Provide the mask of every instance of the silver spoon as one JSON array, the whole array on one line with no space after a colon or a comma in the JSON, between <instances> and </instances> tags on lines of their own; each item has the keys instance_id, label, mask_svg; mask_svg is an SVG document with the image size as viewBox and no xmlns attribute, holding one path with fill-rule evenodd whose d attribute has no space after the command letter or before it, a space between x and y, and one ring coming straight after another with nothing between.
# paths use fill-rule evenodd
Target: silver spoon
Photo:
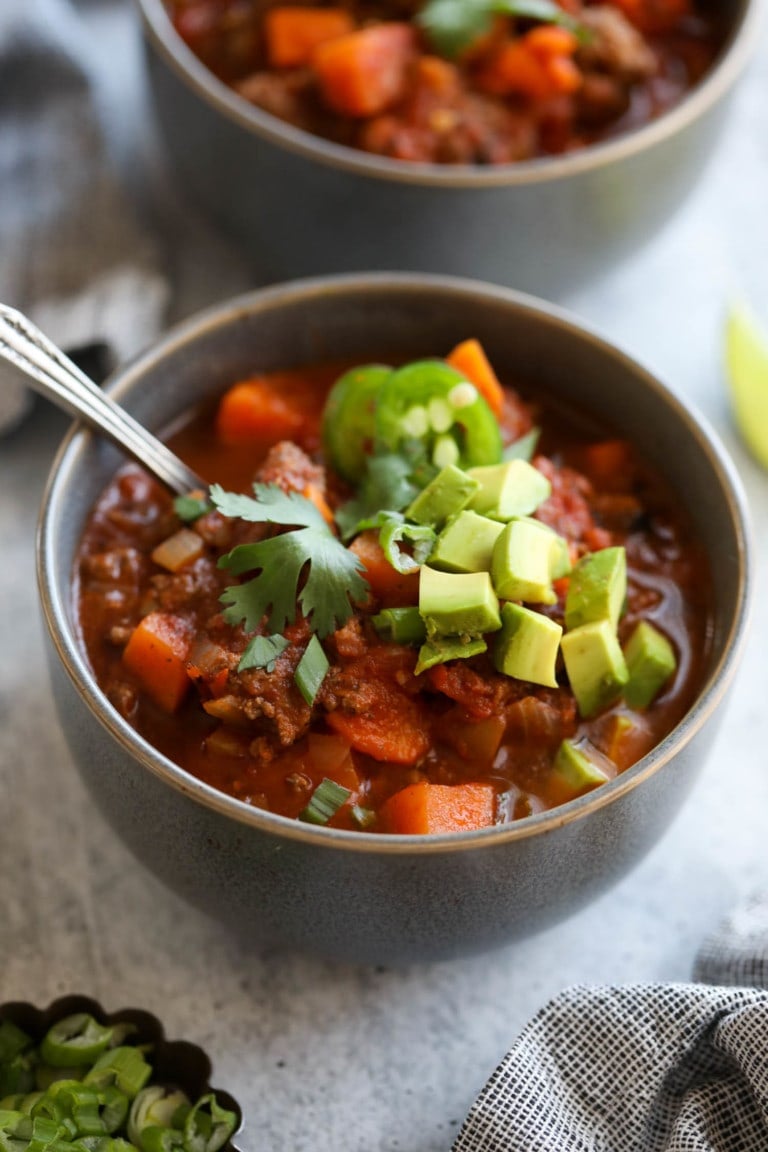
<instances>
[{"instance_id":1,"label":"silver spoon","mask_svg":"<svg viewBox=\"0 0 768 1152\"><path fill-rule=\"evenodd\" d=\"M23 314L0 303L0 358L11 364L27 377L33 389L108 437L172 491L183 496L196 488L207 492L208 485L163 444L114 402Z\"/></svg>"}]
</instances>

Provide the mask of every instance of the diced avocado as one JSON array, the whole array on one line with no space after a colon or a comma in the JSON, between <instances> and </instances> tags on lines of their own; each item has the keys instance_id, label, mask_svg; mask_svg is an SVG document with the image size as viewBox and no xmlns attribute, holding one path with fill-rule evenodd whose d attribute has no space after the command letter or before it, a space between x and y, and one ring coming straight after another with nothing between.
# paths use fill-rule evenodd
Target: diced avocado
<instances>
[{"instance_id":1,"label":"diced avocado","mask_svg":"<svg viewBox=\"0 0 768 1152\"><path fill-rule=\"evenodd\" d=\"M492 558L491 571L494 588L500 598L547 604L555 603L557 598L552 588L551 580L553 549L558 547L554 542L559 538L546 527L531 519L513 519L504 528L495 545Z\"/></svg>"},{"instance_id":2,"label":"diced avocado","mask_svg":"<svg viewBox=\"0 0 768 1152\"><path fill-rule=\"evenodd\" d=\"M416 606L398 607L386 608L372 618L372 623L379 636L388 641L399 644L420 644L426 639L426 629L419 610Z\"/></svg>"},{"instance_id":3,"label":"diced avocado","mask_svg":"<svg viewBox=\"0 0 768 1152\"><path fill-rule=\"evenodd\" d=\"M559 747L554 760L553 771L558 779L558 783L574 797L588 790L605 783L611 778L598 762L601 758L599 752L586 742L576 743L569 740L563 740Z\"/></svg>"},{"instance_id":4,"label":"diced avocado","mask_svg":"<svg viewBox=\"0 0 768 1152\"><path fill-rule=\"evenodd\" d=\"M490 571L494 544L503 530L503 524L464 509L450 520L438 537L428 562L433 567L450 572L467 572Z\"/></svg>"},{"instance_id":5,"label":"diced avocado","mask_svg":"<svg viewBox=\"0 0 768 1152\"><path fill-rule=\"evenodd\" d=\"M624 690L624 697L629 707L641 709L647 708L676 669L677 664L673 648L667 637L646 621L640 621L623 650L629 674L629 678Z\"/></svg>"},{"instance_id":6,"label":"diced avocado","mask_svg":"<svg viewBox=\"0 0 768 1152\"><path fill-rule=\"evenodd\" d=\"M560 625L540 613L513 603L505 603L501 609L502 629L495 639L493 661L497 670L511 677L550 687L557 687L555 667L562 631Z\"/></svg>"},{"instance_id":7,"label":"diced avocado","mask_svg":"<svg viewBox=\"0 0 768 1152\"><path fill-rule=\"evenodd\" d=\"M486 641L481 637L465 637L455 636L441 637L437 636L423 643L420 649L415 670L416 675L436 665L455 659L464 659L484 653L487 649Z\"/></svg>"},{"instance_id":8,"label":"diced avocado","mask_svg":"<svg viewBox=\"0 0 768 1152\"><path fill-rule=\"evenodd\" d=\"M452 463L441 470L415 498L406 511L406 517L419 524L440 527L451 516L462 510L480 489L480 483Z\"/></svg>"},{"instance_id":9,"label":"diced avocado","mask_svg":"<svg viewBox=\"0 0 768 1152\"><path fill-rule=\"evenodd\" d=\"M472 498L469 504L470 509L491 518L506 522L514 517L531 515L551 494L551 484L544 475L523 459L514 459L501 464L468 469L468 474L480 483L480 489Z\"/></svg>"},{"instance_id":10,"label":"diced avocado","mask_svg":"<svg viewBox=\"0 0 768 1152\"><path fill-rule=\"evenodd\" d=\"M581 716L588 719L613 702L620 694L628 679L626 662L614 630L609 620L605 619L583 625L568 632L562 637L561 647L571 687L575 695Z\"/></svg>"},{"instance_id":11,"label":"diced avocado","mask_svg":"<svg viewBox=\"0 0 768 1152\"><path fill-rule=\"evenodd\" d=\"M569 573L572 569L570 549L567 540L558 534L548 525L539 520L532 517L520 517L520 518L549 533L552 538L552 546L550 570L550 575L553 580L559 579Z\"/></svg>"},{"instance_id":12,"label":"diced avocado","mask_svg":"<svg viewBox=\"0 0 768 1152\"><path fill-rule=\"evenodd\" d=\"M425 622L428 637L445 636L477 635L498 630L501 626L498 600L492 586L490 575L486 572L453 574L441 572L426 565L421 568L419 586L419 610Z\"/></svg>"},{"instance_id":13,"label":"diced avocado","mask_svg":"<svg viewBox=\"0 0 768 1152\"><path fill-rule=\"evenodd\" d=\"M610 547L587 555L581 558L572 570L565 606L565 626L570 630L591 622L606 619L615 630L625 603L627 585L626 568L626 555L624 547Z\"/></svg>"}]
</instances>

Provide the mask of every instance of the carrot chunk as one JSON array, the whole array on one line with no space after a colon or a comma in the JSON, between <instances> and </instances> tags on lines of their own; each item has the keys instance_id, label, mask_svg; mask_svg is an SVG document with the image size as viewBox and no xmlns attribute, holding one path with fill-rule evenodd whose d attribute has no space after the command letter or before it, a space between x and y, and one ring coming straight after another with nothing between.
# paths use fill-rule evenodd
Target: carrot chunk
<instances>
[{"instance_id":1,"label":"carrot chunk","mask_svg":"<svg viewBox=\"0 0 768 1152\"><path fill-rule=\"evenodd\" d=\"M294 438L300 434L305 424L305 415L298 402L281 394L272 384L263 379L257 377L236 384L225 393L219 404L216 421L218 437L224 442L232 444L253 441L272 441Z\"/></svg>"},{"instance_id":2,"label":"carrot chunk","mask_svg":"<svg viewBox=\"0 0 768 1152\"><path fill-rule=\"evenodd\" d=\"M327 714L326 721L332 730L343 737L354 749L380 761L399 764L414 764L424 756L430 747L430 739L419 708L408 696L387 684L375 683L367 687L364 711L353 713L338 709Z\"/></svg>"},{"instance_id":3,"label":"carrot chunk","mask_svg":"<svg viewBox=\"0 0 768 1152\"><path fill-rule=\"evenodd\" d=\"M479 341L475 339L469 339L459 344L446 358L447 363L463 374L477 389L486 401L496 416L500 417L503 408L504 396L502 387Z\"/></svg>"},{"instance_id":4,"label":"carrot chunk","mask_svg":"<svg viewBox=\"0 0 768 1152\"><path fill-rule=\"evenodd\" d=\"M403 95L408 67L415 53L415 32L408 24L392 22L372 25L320 45L314 53L313 64L323 99L330 108L342 115L362 118L377 115L397 101Z\"/></svg>"},{"instance_id":5,"label":"carrot chunk","mask_svg":"<svg viewBox=\"0 0 768 1152\"><path fill-rule=\"evenodd\" d=\"M369 584L374 595L387 607L396 607L412 605L418 603L419 589L419 572L405 574L399 573L388 561L379 543L377 530L368 530L357 536L350 546L350 550L360 559L365 569L365 577Z\"/></svg>"},{"instance_id":6,"label":"carrot chunk","mask_svg":"<svg viewBox=\"0 0 768 1152\"><path fill-rule=\"evenodd\" d=\"M581 72L571 58L577 41L565 29L541 28L502 43L490 54L478 77L478 83L486 91L500 96L515 94L538 100L574 92L582 82Z\"/></svg>"},{"instance_id":7,"label":"carrot chunk","mask_svg":"<svg viewBox=\"0 0 768 1152\"><path fill-rule=\"evenodd\" d=\"M154 612L145 616L133 631L123 653L123 663L137 678L145 690L164 711L172 713L180 706L191 683L185 666L190 644L190 630L186 622L174 615Z\"/></svg>"},{"instance_id":8,"label":"carrot chunk","mask_svg":"<svg viewBox=\"0 0 768 1152\"><path fill-rule=\"evenodd\" d=\"M316 49L322 44L350 33L354 30L354 23L350 14L341 8L316 8L290 5L273 8L267 11L264 17L264 30L269 64L275 68L290 68L305 67L309 65Z\"/></svg>"},{"instance_id":9,"label":"carrot chunk","mask_svg":"<svg viewBox=\"0 0 768 1152\"><path fill-rule=\"evenodd\" d=\"M442 785L420 782L406 787L389 798L382 807L381 814L383 825L391 832L399 834L429 834L480 829L494 824L495 808L495 798L492 786L482 784Z\"/></svg>"}]
</instances>

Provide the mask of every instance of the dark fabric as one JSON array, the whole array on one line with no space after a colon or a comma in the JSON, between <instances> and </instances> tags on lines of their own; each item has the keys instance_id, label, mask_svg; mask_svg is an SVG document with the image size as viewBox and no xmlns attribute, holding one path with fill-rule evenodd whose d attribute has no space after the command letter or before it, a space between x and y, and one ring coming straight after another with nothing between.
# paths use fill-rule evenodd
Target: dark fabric
<instances>
[{"instance_id":1,"label":"dark fabric","mask_svg":"<svg viewBox=\"0 0 768 1152\"><path fill-rule=\"evenodd\" d=\"M765 1152L768 1148L768 953L768 900L758 897L736 911L703 946L694 968L698 983L569 989L553 1000L525 1028L476 1100L454 1145L453 1152Z\"/></svg>"},{"instance_id":2,"label":"dark fabric","mask_svg":"<svg viewBox=\"0 0 768 1152\"><path fill-rule=\"evenodd\" d=\"M66 0L1 0L0 11L0 300L29 314L53 340L69 350L99 343L108 345L118 360L127 358L152 339L160 326L168 292L154 244L141 230L113 174L98 113L97 89L91 64L89 31ZM16 375L3 366L0 372L0 434L14 425L28 408L28 395Z\"/></svg>"}]
</instances>

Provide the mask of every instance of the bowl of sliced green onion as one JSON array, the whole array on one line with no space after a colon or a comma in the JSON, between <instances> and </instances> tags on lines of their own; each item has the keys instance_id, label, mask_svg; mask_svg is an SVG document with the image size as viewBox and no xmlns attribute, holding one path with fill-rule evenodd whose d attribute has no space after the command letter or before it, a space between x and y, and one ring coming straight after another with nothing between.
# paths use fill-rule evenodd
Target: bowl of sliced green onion
<instances>
[{"instance_id":1,"label":"bowl of sliced green onion","mask_svg":"<svg viewBox=\"0 0 768 1152\"><path fill-rule=\"evenodd\" d=\"M42 1010L25 1001L0 1005L0 1148L23 1152L236 1152L232 1139L241 1126L240 1108L228 1094L210 1087L211 1062L201 1048L187 1041L167 1041L160 1020L144 1010L125 1009L108 1015L97 1002L82 996L67 996Z\"/></svg>"}]
</instances>

